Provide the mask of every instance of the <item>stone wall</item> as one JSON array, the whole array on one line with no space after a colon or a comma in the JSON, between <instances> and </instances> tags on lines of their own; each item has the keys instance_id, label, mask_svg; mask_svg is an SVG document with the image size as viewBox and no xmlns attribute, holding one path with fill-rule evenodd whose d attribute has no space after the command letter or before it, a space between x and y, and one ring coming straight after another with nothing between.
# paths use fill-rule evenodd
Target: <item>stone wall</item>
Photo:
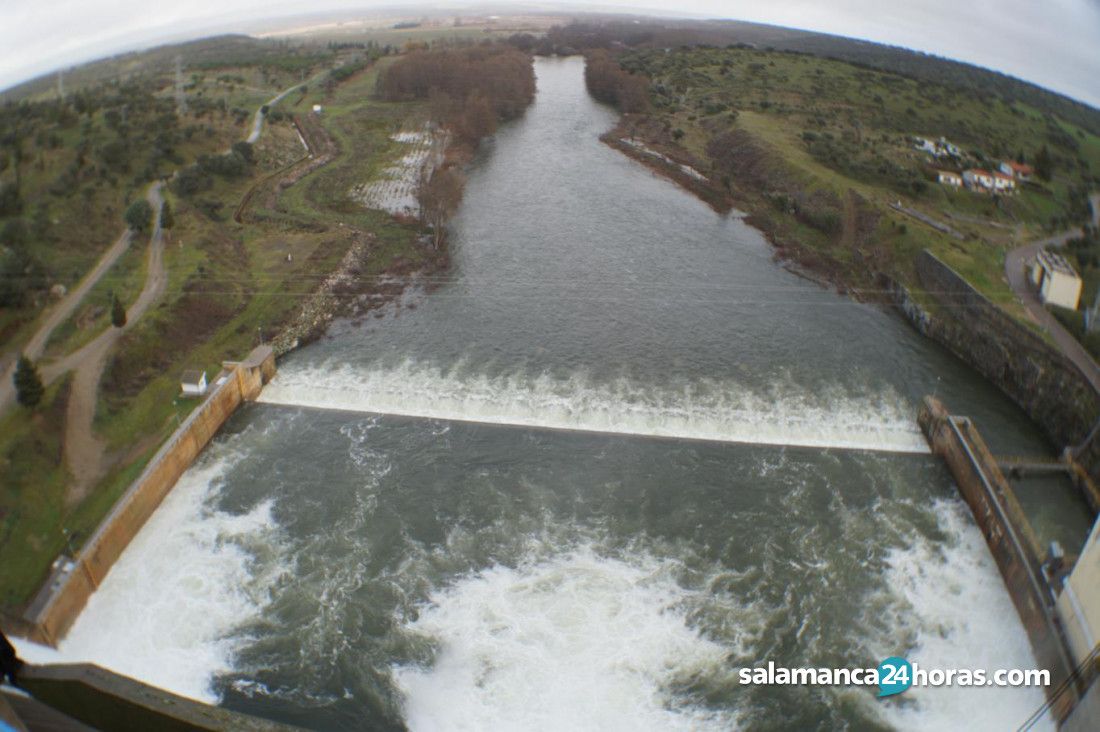
<instances>
[{"instance_id":1,"label":"stone wall","mask_svg":"<svg viewBox=\"0 0 1100 732\"><path fill-rule=\"evenodd\" d=\"M1076 456L1094 480L1100 476L1100 446L1093 429L1100 417L1100 397L1074 364L1035 333L1013 319L977 291L952 269L926 250L917 259L917 271L923 288L936 301L933 309L927 309L915 301L905 289L895 286L895 300L899 308L920 332L945 346L996 385L1019 405L1059 448L1080 446Z\"/></svg>"},{"instance_id":2,"label":"stone wall","mask_svg":"<svg viewBox=\"0 0 1100 732\"><path fill-rule=\"evenodd\" d=\"M272 348L264 346L254 350L244 362L225 364L225 380L214 385L201 405L195 409L161 448L103 521L67 570L53 575L28 610L26 620L33 626L32 640L53 645L63 638L95 589L100 585L130 542L202 450L243 401L255 399L276 371Z\"/></svg>"}]
</instances>

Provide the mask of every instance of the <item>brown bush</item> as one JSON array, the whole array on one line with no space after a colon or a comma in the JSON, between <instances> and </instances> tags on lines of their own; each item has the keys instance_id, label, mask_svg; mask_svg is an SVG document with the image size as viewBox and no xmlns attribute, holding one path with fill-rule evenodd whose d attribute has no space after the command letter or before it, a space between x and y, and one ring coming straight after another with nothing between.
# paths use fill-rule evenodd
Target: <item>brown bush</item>
<instances>
[{"instance_id":1,"label":"brown bush","mask_svg":"<svg viewBox=\"0 0 1100 732\"><path fill-rule=\"evenodd\" d=\"M622 69L606 50L594 50L586 57L585 79L587 88L592 96L601 101L615 106L624 113L641 113L649 110L649 80L645 76L632 74Z\"/></svg>"}]
</instances>

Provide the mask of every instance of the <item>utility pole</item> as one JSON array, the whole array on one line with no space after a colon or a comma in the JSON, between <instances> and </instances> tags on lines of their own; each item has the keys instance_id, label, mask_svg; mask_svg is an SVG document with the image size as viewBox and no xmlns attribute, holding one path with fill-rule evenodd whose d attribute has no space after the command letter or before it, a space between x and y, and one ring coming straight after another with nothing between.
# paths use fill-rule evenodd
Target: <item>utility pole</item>
<instances>
[{"instance_id":1,"label":"utility pole","mask_svg":"<svg viewBox=\"0 0 1100 732\"><path fill-rule=\"evenodd\" d=\"M186 95L184 88L182 61L182 55L176 55L175 60L175 94L178 112L180 116L186 115L188 109Z\"/></svg>"}]
</instances>

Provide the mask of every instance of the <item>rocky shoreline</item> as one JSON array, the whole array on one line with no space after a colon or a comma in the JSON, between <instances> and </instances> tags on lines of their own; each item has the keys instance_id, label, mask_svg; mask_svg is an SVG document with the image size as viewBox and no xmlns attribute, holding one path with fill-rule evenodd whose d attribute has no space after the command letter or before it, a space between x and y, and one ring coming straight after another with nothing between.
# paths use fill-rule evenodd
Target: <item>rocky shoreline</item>
<instances>
[{"instance_id":1,"label":"rocky shoreline","mask_svg":"<svg viewBox=\"0 0 1100 732\"><path fill-rule=\"evenodd\" d=\"M297 312L272 340L270 344L278 358L323 337L332 323L337 318L362 316L399 299L417 279L446 269L449 261L445 251L438 252L424 265L416 266L406 260L399 259L380 276L364 280L362 276L373 254L376 240L372 233L348 229L348 234L353 240L341 262L306 300Z\"/></svg>"}]
</instances>

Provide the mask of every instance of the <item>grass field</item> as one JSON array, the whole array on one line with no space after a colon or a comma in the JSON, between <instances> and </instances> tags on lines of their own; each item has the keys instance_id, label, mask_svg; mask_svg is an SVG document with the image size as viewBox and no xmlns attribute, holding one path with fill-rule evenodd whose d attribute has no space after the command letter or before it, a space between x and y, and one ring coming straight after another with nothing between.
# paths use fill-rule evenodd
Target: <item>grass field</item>
<instances>
[{"instance_id":1,"label":"grass field","mask_svg":"<svg viewBox=\"0 0 1100 732\"><path fill-rule=\"evenodd\" d=\"M880 270L914 286L912 263L917 252L927 247L958 270L990 298L1021 314L1002 275L1005 251L1047 232L1065 228L1084 217L1085 192L1100 182L1100 137L1019 103L1013 104L838 61L750 47L626 50L617 57L621 67L650 78L650 129L664 129L653 136L687 151L716 177L726 175L736 194L777 240L791 244L850 284L870 286L858 272ZM995 167L1002 158L1033 160L1044 147L1054 160L1052 179L1025 184L1018 195L997 197L947 188L929 180L935 167ZM965 160L937 161L913 148L912 137L945 138L964 149ZM959 241L889 207L896 200L962 233ZM721 169L712 144L726 134L752 154L726 156L728 169ZM867 214L849 231L852 195ZM766 161L754 169L752 160Z\"/></svg>"}]
</instances>

